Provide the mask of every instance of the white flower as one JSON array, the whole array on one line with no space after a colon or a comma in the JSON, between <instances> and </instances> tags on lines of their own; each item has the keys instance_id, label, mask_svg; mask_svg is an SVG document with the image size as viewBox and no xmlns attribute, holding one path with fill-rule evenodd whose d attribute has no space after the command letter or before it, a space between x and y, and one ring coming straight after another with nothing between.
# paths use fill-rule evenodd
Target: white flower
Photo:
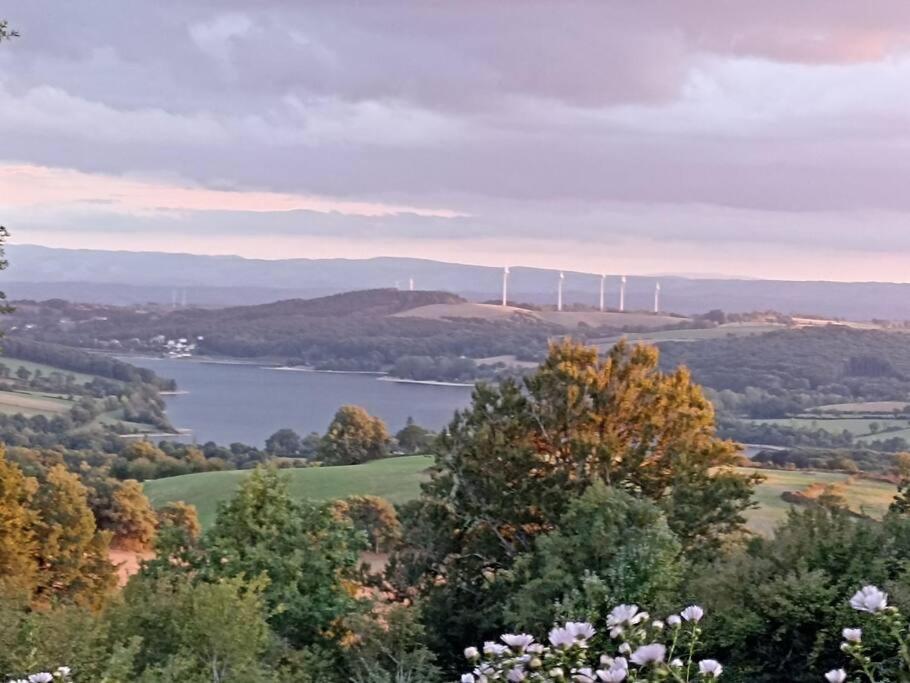
<instances>
[{"instance_id":1,"label":"white flower","mask_svg":"<svg viewBox=\"0 0 910 683\"><path fill-rule=\"evenodd\" d=\"M545 649L544 645L540 643L533 643L526 647L526 652L533 654L542 654Z\"/></svg>"},{"instance_id":2,"label":"white flower","mask_svg":"<svg viewBox=\"0 0 910 683\"><path fill-rule=\"evenodd\" d=\"M666 621L668 625L674 628L680 626L681 622L680 616L675 614L668 617Z\"/></svg>"},{"instance_id":3,"label":"white flower","mask_svg":"<svg viewBox=\"0 0 910 683\"><path fill-rule=\"evenodd\" d=\"M615 667L612 667L608 670L598 670L597 675L599 680L605 683L619 683L625 680L628 674L627 669Z\"/></svg>"},{"instance_id":4,"label":"white flower","mask_svg":"<svg viewBox=\"0 0 910 683\"><path fill-rule=\"evenodd\" d=\"M624 657L618 657L614 660L610 660L609 668L605 670L600 670L596 672L599 679L605 683L618 683L622 681L627 677L628 671L628 663Z\"/></svg>"},{"instance_id":5,"label":"white flower","mask_svg":"<svg viewBox=\"0 0 910 683\"><path fill-rule=\"evenodd\" d=\"M616 639L620 637L624 634L624 629L620 626L616 626L610 629L610 636L612 639Z\"/></svg>"},{"instance_id":6,"label":"white flower","mask_svg":"<svg viewBox=\"0 0 910 683\"><path fill-rule=\"evenodd\" d=\"M666 653L666 648L663 644L657 643L650 644L638 647L631 656L630 660L637 665L642 666L652 663L663 661Z\"/></svg>"},{"instance_id":7,"label":"white flower","mask_svg":"<svg viewBox=\"0 0 910 683\"><path fill-rule=\"evenodd\" d=\"M526 634L504 634L500 639L510 647L522 653L534 640L533 636Z\"/></svg>"},{"instance_id":8,"label":"white flower","mask_svg":"<svg viewBox=\"0 0 910 683\"><path fill-rule=\"evenodd\" d=\"M669 662L669 666L673 668L681 668L683 665L683 661L679 658L675 658Z\"/></svg>"},{"instance_id":9,"label":"white flower","mask_svg":"<svg viewBox=\"0 0 910 683\"><path fill-rule=\"evenodd\" d=\"M700 674L705 677L716 678L720 676L723 670L722 666L718 661L711 659L700 660L698 665Z\"/></svg>"},{"instance_id":10,"label":"white flower","mask_svg":"<svg viewBox=\"0 0 910 683\"><path fill-rule=\"evenodd\" d=\"M862 634L862 630L859 628L844 628L842 632L842 636L846 642L858 643L861 642Z\"/></svg>"},{"instance_id":11,"label":"white flower","mask_svg":"<svg viewBox=\"0 0 910 683\"><path fill-rule=\"evenodd\" d=\"M622 643L619 647L618 649L620 653L625 654L630 654L631 652L631 646L627 643Z\"/></svg>"},{"instance_id":12,"label":"white flower","mask_svg":"<svg viewBox=\"0 0 910 683\"><path fill-rule=\"evenodd\" d=\"M576 671L571 679L577 683L595 683L594 674L593 670L589 668L581 668Z\"/></svg>"},{"instance_id":13,"label":"white flower","mask_svg":"<svg viewBox=\"0 0 910 683\"><path fill-rule=\"evenodd\" d=\"M565 628L553 628L549 633L549 641L555 648L565 649L572 646L575 642L574 634Z\"/></svg>"},{"instance_id":14,"label":"white flower","mask_svg":"<svg viewBox=\"0 0 910 683\"><path fill-rule=\"evenodd\" d=\"M464 654L465 658L469 660L474 660L478 658L480 654L477 648L472 646L465 649Z\"/></svg>"},{"instance_id":15,"label":"white flower","mask_svg":"<svg viewBox=\"0 0 910 683\"><path fill-rule=\"evenodd\" d=\"M548 672L549 676L555 679L560 679L564 677L564 673L561 667L555 667Z\"/></svg>"},{"instance_id":16,"label":"white flower","mask_svg":"<svg viewBox=\"0 0 910 683\"><path fill-rule=\"evenodd\" d=\"M53 675L44 671L39 673L33 674L28 677L29 683L51 683L53 680Z\"/></svg>"},{"instance_id":17,"label":"white flower","mask_svg":"<svg viewBox=\"0 0 910 683\"><path fill-rule=\"evenodd\" d=\"M872 613L877 613L887 607L887 595L874 586L865 586L850 599L850 605L854 610Z\"/></svg>"},{"instance_id":18,"label":"white flower","mask_svg":"<svg viewBox=\"0 0 910 683\"><path fill-rule=\"evenodd\" d=\"M475 683L475 678L473 674L468 673L462 675L460 681L460 683Z\"/></svg>"},{"instance_id":19,"label":"white flower","mask_svg":"<svg viewBox=\"0 0 910 683\"><path fill-rule=\"evenodd\" d=\"M662 630L664 627L664 622L661 620L654 620L652 623L653 628L657 630Z\"/></svg>"},{"instance_id":20,"label":"white flower","mask_svg":"<svg viewBox=\"0 0 910 683\"><path fill-rule=\"evenodd\" d=\"M519 667L515 667L509 672L507 676L507 680L511 683L518 683L521 681L525 680L526 676L525 672Z\"/></svg>"},{"instance_id":21,"label":"white flower","mask_svg":"<svg viewBox=\"0 0 910 683\"><path fill-rule=\"evenodd\" d=\"M700 607L696 605L692 605L685 608L679 615L685 620L693 623L697 623L704 617L704 610Z\"/></svg>"},{"instance_id":22,"label":"white flower","mask_svg":"<svg viewBox=\"0 0 910 683\"><path fill-rule=\"evenodd\" d=\"M483 650L484 654L490 655L499 656L505 653L509 649L504 645L499 644L492 641L488 641L484 643Z\"/></svg>"},{"instance_id":23,"label":"white flower","mask_svg":"<svg viewBox=\"0 0 910 683\"><path fill-rule=\"evenodd\" d=\"M55 673L64 678L68 677L70 675L71 671L70 667L62 666L57 669Z\"/></svg>"},{"instance_id":24,"label":"white flower","mask_svg":"<svg viewBox=\"0 0 910 683\"><path fill-rule=\"evenodd\" d=\"M829 670L824 676L826 680L830 683L844 683L847 677L847 675L844 669Z\"/></svg>"},{"instance_id":25,"label":"white flower","mask_svg":"<svg viewBox=\"0 0 910 683\"><path fill-rule=\"evenodd\" d=\"M591 638L595 635L596 631L590 623L584 622L568 622L565 626L566 630L572 634L576 640L586 640Z\"/></svg>"},{"instance_id":26,"label":"white flower","mask_svg":"<svg viewBox=\"0 0 910 683\"><path fill-rule=\"evenodd\" d=\"M607 618L607 625L611 627L616 626L620 626L626 623L633 624L632 620L639 611L638 605L619 605L610 612Z\"/></svg>"}]
</instances>

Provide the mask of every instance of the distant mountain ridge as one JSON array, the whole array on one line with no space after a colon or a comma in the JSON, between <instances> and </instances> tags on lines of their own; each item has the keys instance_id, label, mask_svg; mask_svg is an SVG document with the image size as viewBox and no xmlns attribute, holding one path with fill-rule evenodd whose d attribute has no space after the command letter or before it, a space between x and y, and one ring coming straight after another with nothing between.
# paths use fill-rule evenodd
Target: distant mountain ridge
<instances>
[{"instance_id":1,"label":"distant mountain ridge","mask_svg":"<svg viewBox=\"0 0 910 683\"><path fill-rule=\"evenodd\" d=\"M12 299L45 299L56 298L95 303L120 304L181 302L184 296L191 305L234 306L257 304L297 298L309 299L349 291L396 287L407 290L412 277L416 289L446 291L475 302L500 299L502 271L498 268L408 258L256 260L233 256L212 256L166 253L60 249L30 245L11 245L6 249L11 266L2 276L2 287ZM655 281L661 281L661 310L689 314L715 309L731 311L775 310L788 314L811 314L859 320L880 319L910 320L910 285L893 283L854 283L630 276L626 292L627 309L649 310L652 306ZM554 304L558 270L511 266L509 301L542 304ZM600 277L596 274L566 271L565 302L597 305ZM610 275L607 280L606 302L615 307L618 301L618 275Z\"/></svg>"}]
</instances>

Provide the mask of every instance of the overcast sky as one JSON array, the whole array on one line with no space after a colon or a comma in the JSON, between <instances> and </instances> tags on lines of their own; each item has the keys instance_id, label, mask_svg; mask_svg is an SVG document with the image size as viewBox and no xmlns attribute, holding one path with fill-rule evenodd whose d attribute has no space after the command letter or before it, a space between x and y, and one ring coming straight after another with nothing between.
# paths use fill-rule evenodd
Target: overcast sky
<instances>
[{"instance_id":1,"label":"overcast sky","mask_svg":"<svg viewBox=\"0 0 910 683\"><path fill-rule=\"evenodd\" d=\"M234 254L258 257L406 255L496 265L532 265L615 273L671 273L821 279L910 281L910 1L765 0L761 2L506 0L423 1L285 0L6 0L0 13L22 36L0 46L0 218L18 243Z\"/></svg>"}]
</instances>

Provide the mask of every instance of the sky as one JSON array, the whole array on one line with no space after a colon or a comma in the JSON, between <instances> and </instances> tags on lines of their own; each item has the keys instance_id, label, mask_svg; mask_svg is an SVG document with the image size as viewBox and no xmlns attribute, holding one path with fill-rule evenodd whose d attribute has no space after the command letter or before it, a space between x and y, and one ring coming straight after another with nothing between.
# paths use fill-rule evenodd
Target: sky
<instances>
[{"instance_id":1,"label":"sky","mask_svg":"<svg viewBox=\"0 0 910 683\"><path fill-rule=\"evenodd\" d=\"M619 0L551 1L239 0L4 0L0 13L22 36L0 45L0 219L19 244L240 255L259 258L409 256L492 265L529 265L594 272L910 282L910 4L904 0L768 0L753 2Z\"/></svg>"}]
</instances>

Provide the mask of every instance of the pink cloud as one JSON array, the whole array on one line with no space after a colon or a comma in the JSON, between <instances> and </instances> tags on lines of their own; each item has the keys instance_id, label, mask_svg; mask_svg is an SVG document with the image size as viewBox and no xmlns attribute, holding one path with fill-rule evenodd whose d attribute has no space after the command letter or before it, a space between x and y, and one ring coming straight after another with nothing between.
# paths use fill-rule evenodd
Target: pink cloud
<instances>
[{"instance_id":1,"label":"pink cloud","mask_svg":"<svg viewBox=\"0 0 910 683\"><path fill-rule=\"evenodd\" d=\"M379 217L407 213L425 217L452 218L464 215L452 210L375 202L345 200L328 197L276 192L219 190L156 180L135 179L27 164L0 164L0 206L11 208L81 204L104 204L126 211L183 210L205 210L271 212L299 210L360 216Z\"/></svg>"}]
</instances>

